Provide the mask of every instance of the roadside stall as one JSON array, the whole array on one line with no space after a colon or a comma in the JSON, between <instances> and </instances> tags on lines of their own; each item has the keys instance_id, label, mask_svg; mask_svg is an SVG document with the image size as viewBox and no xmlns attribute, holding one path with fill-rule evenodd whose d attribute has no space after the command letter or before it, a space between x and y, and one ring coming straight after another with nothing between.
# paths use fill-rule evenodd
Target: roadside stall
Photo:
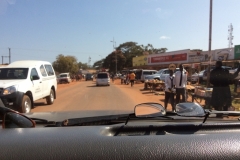
<instances>
[{"instance_id":1,"label":"roadside stall","mask_svg":"<svg viewBox=\"0 0 240 160\"><path fill-rule=\"evenodd\" d=\"M154 80L156 79L152 80L146 80L144 84L144 88L145 90L148 89L152 92L153 92L158 88L160 90L164 90L165 89L165 85L163 81L159 80Z\"/></svg>"},{"instance_id":2,"label":"roadside stall","mask_svg":"<svg viewBox=\"0 0 240 160\"><path fill-rule=\"evenodd\" d=\"M209 108L210 110L210 103L213 89L211 88L207 88L200 86L195 86L194 93L192 93L192 102L196 101L197 103L201 103L203 99L205 102L205 108Z\"/></svg>"}]
</instances>

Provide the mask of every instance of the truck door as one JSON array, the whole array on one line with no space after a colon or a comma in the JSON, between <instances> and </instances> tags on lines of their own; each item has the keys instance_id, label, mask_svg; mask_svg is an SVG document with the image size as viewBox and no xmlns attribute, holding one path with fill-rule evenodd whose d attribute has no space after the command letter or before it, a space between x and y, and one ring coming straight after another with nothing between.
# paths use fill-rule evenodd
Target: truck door
<instances>
[{"instance_id":1,"label":"truck door","mask_svg":"<svg viewBox=\"0 0 240 160\"><path fill-rule=\"evenodd\" d=\"M38 99L42 98L42 81L36 69L37 68L32 68L31 71L30 76L32 84L31 90L33 94L31 95L33 95L33 99L34 101Z\"/></svg>"}]
</instances>

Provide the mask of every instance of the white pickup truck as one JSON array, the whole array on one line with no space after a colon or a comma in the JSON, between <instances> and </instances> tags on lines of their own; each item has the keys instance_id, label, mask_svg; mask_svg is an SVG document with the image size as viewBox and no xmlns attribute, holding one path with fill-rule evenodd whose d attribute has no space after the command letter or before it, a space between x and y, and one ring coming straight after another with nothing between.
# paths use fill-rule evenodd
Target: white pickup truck
<instances>
[{"instance_id":1,"label":"white pickup truck","mask_svg":"<svg viewBox=\"0 0 240 160\"><path fill-rule=\"evenodd\" d=\"M16 110L23 113L29 113L34 106L34 101L45 98L48 105L52 104L56 98L57 82L55 73L51 63L44 61L32 61L17 61L12 63L7 66L0 68L0 98L6 107Z\"/></svg>"}]
</instances>

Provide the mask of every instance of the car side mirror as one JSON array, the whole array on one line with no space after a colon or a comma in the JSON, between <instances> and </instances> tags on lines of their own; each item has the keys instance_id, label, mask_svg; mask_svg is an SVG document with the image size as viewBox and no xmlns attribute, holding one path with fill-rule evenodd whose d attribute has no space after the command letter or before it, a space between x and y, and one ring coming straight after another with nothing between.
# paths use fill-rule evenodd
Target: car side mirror
<instances>
[{"instance_id":1,"label":"car side mirror","mask_svg":"<svg viewBox=\"0 0 240 160\"><path fill-rule=\"evenodd\" d=\"M157 103L141 103L143 104L136 105L134 111L136 117L155 117L164 116L166 115L166 111L162 105Z\"/></svg>"},{"instance_id":2,"label":"car side mirror","mask_svg":"<svg viewBox=\"0 0 240 160\"><path fill-rule=\"evenodd\" d=\"M198 103L188 102L183 102L185 103L180 103L176 105L176 111L178 115L188 117L202 117L206 115L205 111Z\"/></svg>"},{"instance_id":3,"label":"car side mirror","mask_svg":"<svg viewBox=\"0 0 240 160\"><path fill-rule=\"evenodd\" d=\"M8 112L4 114L4 116L2 124L2 128L34 128L35 126L35 122L29 118L21 114L13 112Z\"/></svg>"},{"instance_id":4,"label":"car side mirror","mask_svg":"<svg viewBox=\"0 0 240 160\"><path fill-rule=\"evenodd\" d=\"M33 81L34 80L39 80L40 79L39 76L35 75L33 76L31 76L31 80Z\"/></svg>"}]
</instances>

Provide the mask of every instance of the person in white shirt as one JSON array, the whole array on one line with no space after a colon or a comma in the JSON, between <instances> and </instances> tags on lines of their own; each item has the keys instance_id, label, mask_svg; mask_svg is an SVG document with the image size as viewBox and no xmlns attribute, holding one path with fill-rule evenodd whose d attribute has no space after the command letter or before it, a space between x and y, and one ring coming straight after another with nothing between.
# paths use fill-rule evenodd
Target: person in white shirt
<instances>
[{"instance_id":1,"label":"person in white shirt","mask_svg":"<svg viewBox=\"0 0 240 160\"><path fill-rule=\"evenodd\" d=\"M182 102L186 102L186 91L187 79L187 75L186 71L181 63L179 66L180 71L178 71L175 73L174 84L176 88L176 103L177 105L180 101L180 96L182 96Z\"/></svg>"},{"instance_id":2,"label":"person in white shirt","mask_svg":"<svg viewBox=\"0 0 240 160\"><path fill-rule=\"evenodd\" d=\"M175 111L174 100L174 81L173 83L174 78L173 74L173 70L168 70L171 72L169 72L170 74L165 77L165 97L164 106L166 110L167 108L168 102L170 99L170 103L172 107L172 111Z\"/></svg>"}]
</instances>

